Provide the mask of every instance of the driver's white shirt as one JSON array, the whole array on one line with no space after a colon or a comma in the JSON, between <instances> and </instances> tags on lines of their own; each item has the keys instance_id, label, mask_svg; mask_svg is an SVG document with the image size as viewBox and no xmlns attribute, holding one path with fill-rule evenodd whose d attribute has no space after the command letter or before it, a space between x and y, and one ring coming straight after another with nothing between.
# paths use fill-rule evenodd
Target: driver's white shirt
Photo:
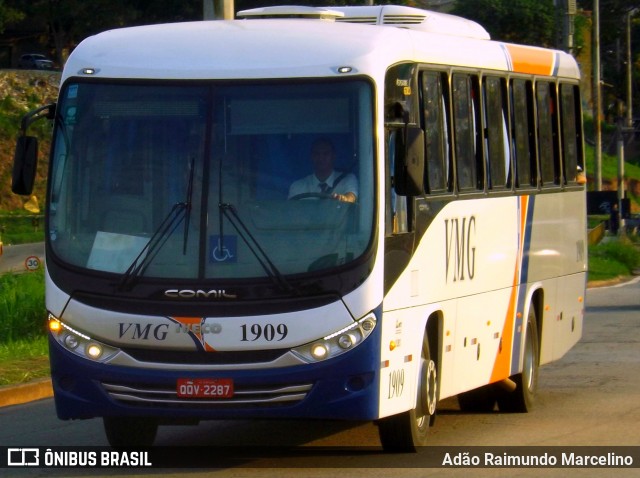
<instances>
[{"instance_id":1,"label":"driver's white shirt","mask_svg":"<svg viewBox=\"0 0 640 478\"><path fill-rule=\"evenodd\" d=\"M315 174L311 174L292 183L289 190L288 199L300 194L311 193L322 193L321 183L326 183L329 188L333 188L334 182L343 174L338 171L333 171L331 175L324 181L319 181ZM355 175L348 173L339 181L331 193L344 194L351 192L358 196L358 183Z\"/></svg>"}]
</instances>

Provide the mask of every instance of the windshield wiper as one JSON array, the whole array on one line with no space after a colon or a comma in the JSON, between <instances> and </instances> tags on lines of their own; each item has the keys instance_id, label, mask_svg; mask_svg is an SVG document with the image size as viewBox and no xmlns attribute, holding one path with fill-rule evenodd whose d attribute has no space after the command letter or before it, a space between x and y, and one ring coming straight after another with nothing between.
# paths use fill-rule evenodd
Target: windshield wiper
<instances>
[{"instance_id":1,"label":"windshield wiper","mask_svg":"<svg viewBox=\"0 0 640 478\"><path fill-rule=\"evenodd\" d=\"M185 204L185 219L183 239L183 255L186 255L190 221L192 205L192 200L193 188L195 157L192 157L190 164L189 181L188 179L187 194Z\"/></svg>"},{"instance_id":2,"label":"windshield wiper","mask_svg":"<svg viewBox=\"0 0 640 478\"><path fill-rule=\"evenodd\" d=\"M245 243L256 259L263 268L269 277L280 289L291 293L294 289L287 281L282 273L278 269L261 246L256 238L252 234L240 217L232 204L220 202L219 209L222 215L227 218L229 222L237 232L240 237ZM221 233L219 241L223 241L223 236Z\"/></svg>"},{"instance_id":3,"label":"windshield wiper","mask_svg":"<svg viewBox=\"0 0 640 478\"><path fill-rule=\"evenodd\" d=\"M135 284L135 280L143 274L148 266L153 260L179 225L184 219L183 255L186 255L189 225L190 221L191 206L194 174L194 158L191 159L190 169L186 197L184 202L179 202L174 204L169 212L138 255L124 273L117 287L118 291L131 290Z\"/></svg>"},{"instance_id":4,"label":"windshield wiper","mask_svg":"<svg viewBox=\"0 0 640 478\"><path fill-rule=\"evenodd\" d=\"M173 204L173 207L138 255L124 273L118 285L118 290L131 290L135 284L135 279L142 275L146 269L164 245L168 239L178 227L186 215L188 204L184 202Z\"/></svg>"}]
</instances>

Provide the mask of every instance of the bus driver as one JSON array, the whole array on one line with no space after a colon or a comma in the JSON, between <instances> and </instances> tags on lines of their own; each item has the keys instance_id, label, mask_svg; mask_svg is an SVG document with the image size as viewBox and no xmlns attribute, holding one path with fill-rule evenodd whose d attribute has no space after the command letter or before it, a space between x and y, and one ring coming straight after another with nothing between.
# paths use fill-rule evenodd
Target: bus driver
<instances>
[{"instance_id":1,"label":"bus driver","mask_svg":"<svg viewBox=\"0 0 640 478\"><path fill-rule=\"evenodd\" d=\"M334 145L327 139L319 139L314 142L311 149L311 160L313 168L313 173L292 183L289 190L288 199L302 198L308 194L327 194L334 199L344 202L355 203L357 199L358 187L357 179L353 174L336 171L333 168L336 155Z\"/></svg>"}]
</instances>

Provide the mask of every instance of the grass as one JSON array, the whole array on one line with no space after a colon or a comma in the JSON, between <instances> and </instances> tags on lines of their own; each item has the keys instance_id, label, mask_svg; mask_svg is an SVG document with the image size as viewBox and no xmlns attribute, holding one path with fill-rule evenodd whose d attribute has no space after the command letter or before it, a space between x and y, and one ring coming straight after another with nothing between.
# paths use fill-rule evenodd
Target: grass
<instances>
[{"instance_id":1,"label":"grass","mask_svg":"<svg viewBox=\"0 0 640 478\"><path fill-rule=\"evenodd\" d=\"M45 324L46 312L44 298L44 274L43 270L19 274L5 274L0 277L0 344L10 343L21 340L27 340L43 336L45 332Z\"/></svg>"},{"instance_id":2,"label":"grass","mask_svg":"<svg viewBox=\"0 0 640 478\"><path fill-rule=\"evenodd\" d=\"M40 215L30 214L25 211L17 211L13 212L4 212L0 213L0 239L5 245L14 244L23 244L44 241L44 218Z\"/></svg>"},{"instance_id":3,"label":"grass","mask_svg":"<svg viewBox=\"0 0 640 478\"><path fill-rule=\"evenodd\" d=\"M622 276L630 276L634 270L640 268L640 248L629 238L622 236L611 241L594 246L589 248L589 281L597 281L608 280Z\"/></svg>"},{"instance_id":4,"label":"grass","mask_svg":"<svg viewBox=\"0 0 640 478\"><path fill-rule=\"evenodd\" d=\"M30 339L24 339L13 341L8 343L0 344L0 386L24 383L40 378L48 377L50 373L48 354L47 336L42 336Z\"/></svg>"},{"instance_id":5,"label":"grass","mask_svg":"<svg viewBox=\"0 0 640 478\"><path fill-rule=\"evenodd\" d=\"M34 379L49 376L49 369L45 323L46 311L44 301L44 272L40 270L32 273L15 274L5 274L0 276L0 386L27 382Z\"/></svg>"}]
</instances>

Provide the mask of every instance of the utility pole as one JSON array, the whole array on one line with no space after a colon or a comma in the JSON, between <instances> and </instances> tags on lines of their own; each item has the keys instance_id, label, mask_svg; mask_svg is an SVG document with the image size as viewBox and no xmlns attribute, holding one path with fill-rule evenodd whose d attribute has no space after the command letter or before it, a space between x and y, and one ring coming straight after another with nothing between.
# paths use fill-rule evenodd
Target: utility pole
<instances>
[{"instance_id":1,"label":"utility pole","mask_svg":"<svg viewBox=\"0 0 640 478\"><path fill-rule=\"evenodd\" d=\"M569 53L572 53L574 46L574 19L577 12L577 4L576 0L554 0L554 4L556 8L556 11L560 10L560 21L562 24L561 32L562 37L560 41L560 48Z\"/></svg>"},{"instance_id":2,"label":"utility pole","mask_svg":"<svg viewBox=\"0 0 640 478\"><path fill-rule=\"evenodd\" d=\"M624 164L625 160L624 145L623 122L622 118L619 118L618 122L617 135L618 136L617 143L618 171L618 189L617 193L618 205L618 209L620 217L620 221L619 225L620 231L624 231L624 218L622 205L625 195L625 179Z\"/></svg>"},{"instance_id":3,"label":"utility pole","mask_svg":"<svg viewBox=\"0 0 640 478\"><path fill-rule=\"evenodd\" d=\"M602 143L601 120L602 103L601 94L601 78L600 55L599 9L599 0L593 0L593 92L594 96L593 103L593 115L595 134L595 191L602 191Z\"/></svg>"},{"instance_id":4,"label":"utility pole","mask_svg":"<svg viewBox=\"0 0 640 478\"><path fill-rule=\"evenodd\" d=\"M213 20L215 19L214 14L214 9L213 0L203 0L203 20Z\"/></svg>"},{"instance_id":5,"label":"utility pole","mask_svg":"<svg viewBox=\"0 0 640 478\"><path fill-rule=\"evenodd\" d=\"M627 128L633 128L633 97L631 85L631 70L633 65L631 63L631 16L636 12L636 8L627 12L627 125L626 123Z\"/></svg>"},{"instance_id":6,"label":"utility pole","mask_svg":"<svg viewBox=\"0 0 640 478\"><path fill-rule=\"evenodd\" d=\"M203 20L229 20L233 19L235 14L234 9L234 0L203 0Z\"/></svg>"},{"instance_id":7,"label":"utility pole","mask_svg":"<svg viewBox=\"0 0 640 478\"><path fill-rule=\"evenodd\" d=\"M232 20L234 17L234 0L214 0L214 15L216 20Z\"/></svg>"}]
</instances>

